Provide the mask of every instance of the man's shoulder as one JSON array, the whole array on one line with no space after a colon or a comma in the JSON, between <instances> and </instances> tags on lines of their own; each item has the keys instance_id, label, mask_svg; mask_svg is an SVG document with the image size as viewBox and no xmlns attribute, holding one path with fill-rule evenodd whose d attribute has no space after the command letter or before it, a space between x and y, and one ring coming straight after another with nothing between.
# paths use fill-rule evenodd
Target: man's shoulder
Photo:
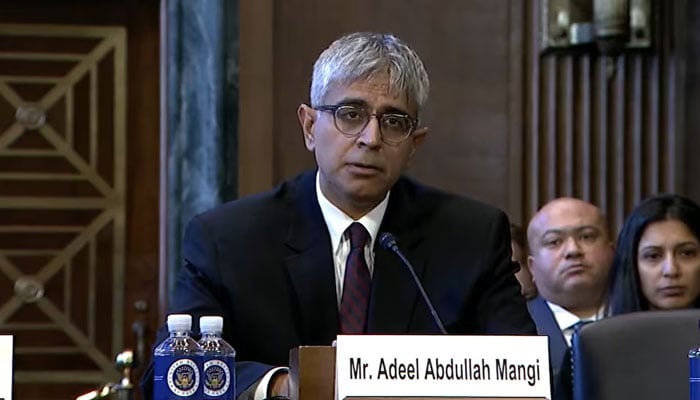
<instances>
[{"instance_id":1,"label":"man's shoulder","mask_svg":"<svg viewBox=\"0 0 700 400\"><path fill-rule=\"evenodd\" d=\"M402 177L397 183L393 191L402 197L412 202L415 206L431 212L445 213L451 215L464 215L472 218L476 217L490 219L503 213L503 211L496 207L465 195L458 194L421 183L409 177Z\"/></svg>"},{"instance_id":2,"label":"man's shoulder","mask_svg":"<svg viewBox=\"0 0 700 400\"><path fill-rule=\"evenodd\" d=\"M229 223L233 220L239 225L254 221L261 222L266 220L273 221L280 218L282 214L288 213L290 207L294 207L303 197L304 191L308 191L309 181L313 179L313 172L309 171L282 182L272 189L264 192L245 196L223 203L196 216L199 221L216 225Z\"/></svg>"}]
</instances>

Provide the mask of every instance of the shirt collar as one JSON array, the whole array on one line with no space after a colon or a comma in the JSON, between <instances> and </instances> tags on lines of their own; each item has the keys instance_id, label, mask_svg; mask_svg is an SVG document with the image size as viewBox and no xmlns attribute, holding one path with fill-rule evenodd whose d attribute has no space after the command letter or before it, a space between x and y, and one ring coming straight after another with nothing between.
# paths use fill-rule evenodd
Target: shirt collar
<instances>
[{"instance_id":1,"label":"shirt collar","mask_svg":"<svg viewBox=\"0 0 700 400\"><path fill-rule=\"evenodd\" d=\"M320 208L330 235L331 242L333 247L333 253L337 252L344 233L351 223L358 222L362 224L369 233L371 238L370 244L370 248L374 247L375 240L377 236L380 225L386 211L390 192L385 197L375 208L356 221L330 202L320 189L320 174L317 170L316 179L316 193Z\"/></svg>"},{"instance_id":2,"label":"shirt collar","mask_svg":"<svg viewBox=\"0 0 700 400\"><path fill-rule=\"evenodd\" d=\"M553 314L557 323L562 331L570 328L577 323L581 321L588 322L593 322L598 320L602 318L603 312L603 306L593 315L589 317L584 318L580 318L576 315L570 312L562 307L551 302L547 301L547 303Z\"/></svg>"}]
</instances>

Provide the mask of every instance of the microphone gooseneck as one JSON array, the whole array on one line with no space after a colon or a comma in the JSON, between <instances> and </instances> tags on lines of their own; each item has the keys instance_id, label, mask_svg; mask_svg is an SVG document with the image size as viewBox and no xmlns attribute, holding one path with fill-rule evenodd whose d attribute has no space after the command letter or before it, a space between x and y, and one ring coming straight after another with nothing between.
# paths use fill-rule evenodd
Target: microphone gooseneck
<instances>
[{"instance_id":1,"label":"microphone gooseneck","mask_svg":"<svg viewBox=\"0 0 700 400\"><path fill-rule=\"evenodd\" d=\"M404 255L400 250L394 235L388 232L380 233L380 245L385 249L394 253L398 256L409 271L417 288L418 288L424 301L428 308L435 323L442 334L447 334L447 332L433 305L424 289L422 284L417 276L413 267L409 260Z\"/></svg>"},{"instance_id":2,"label":"microphone gooseneck","mask_svg":"<svg viewBox=\"0 0 700 400\"><path fill-rule=\"evenodd\" d=\"M385 232L380 234L380 243L383 248L390 251L394 252L399 251L397 243L395 237L390 233Z\"/></svg>"}]
</instances>

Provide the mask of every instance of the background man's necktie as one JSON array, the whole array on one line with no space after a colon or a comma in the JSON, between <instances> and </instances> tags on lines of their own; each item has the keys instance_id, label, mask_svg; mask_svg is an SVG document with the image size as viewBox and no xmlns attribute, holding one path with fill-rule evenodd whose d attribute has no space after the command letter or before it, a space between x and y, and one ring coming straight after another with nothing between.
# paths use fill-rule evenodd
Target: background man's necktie
<instances>
[{"instance_id":1,"label":"background man's necktie","mask_svg":"<svg viewBox=\"0 0 700 400\"><path fill-rule=\"evenodd\" d=\"M361 334L366 332L366 321L371 285L371 279L365 257L364 249L370 238L369 234L362 224L354 221L346 231L350 238L351 249L347 259L340 308L340 330L342 334Z\"/></svg>"},{"instance_id":2,"label":"background man's necktie","mask_svg":"<svg viewBox=\"0 0 700 400\"><path fill-rule=\"evenodd\" d=\"M572 329L573 334L571 335L578 334L579 330L584 326L596 322L592 320L579 320L579 321L572 325L570 329Z\"/></svg>"}]
</instances>

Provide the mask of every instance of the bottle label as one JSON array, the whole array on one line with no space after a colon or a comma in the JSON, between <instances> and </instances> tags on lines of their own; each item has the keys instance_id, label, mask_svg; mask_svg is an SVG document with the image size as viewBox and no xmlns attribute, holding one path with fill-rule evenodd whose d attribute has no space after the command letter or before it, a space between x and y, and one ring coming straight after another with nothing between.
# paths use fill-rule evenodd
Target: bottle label
<instances>
[{"instance_id":1,"label":"bottle label","mask_svg":"<svg viewBox=\"0 0 700 400\"><path fill-rule=\"evenodd\" d=\"M689 357L689 367L690 375L689 373L690 395L690 400L700 400L700 357Z\"/></svg>"},{"instance_id":2,"label":"bottle label","mask_svg":"<svg viewBox=\"0 0 700 400\"><path fill-rule=\"evenodd\" d=\"M178 396L185 397L194 395L198 389L199 383L199 371L196 363L190 359L179 359L171 364L168 370L167 377L168 386L171 391Z\"/></svg>"},{"instance_id":3,"label":"bottle label","mask_svg":"<svg viewBox=\"0 0 700 400\"><path fill-rule=\"evenodd\" d=\"M200 373L198 363L193 359L174 356L163 356L159 357L154 357L155 366L154 381L154 400L189 399L197 399L201 396Z\"/></svg>"},{"instance_id":4,"label":"bottle label","mask_svg":"<svg viewBox=\"0 0 700 400\"><path fill-rule=\"evenodd\" d=\"M206 361L203 366L203 371L204 395L212 397L219 397L225 395L231 384L231 373L228 365L224 361L217 359L211 359L213 360Z\"/></svg>"}]
</instances>

